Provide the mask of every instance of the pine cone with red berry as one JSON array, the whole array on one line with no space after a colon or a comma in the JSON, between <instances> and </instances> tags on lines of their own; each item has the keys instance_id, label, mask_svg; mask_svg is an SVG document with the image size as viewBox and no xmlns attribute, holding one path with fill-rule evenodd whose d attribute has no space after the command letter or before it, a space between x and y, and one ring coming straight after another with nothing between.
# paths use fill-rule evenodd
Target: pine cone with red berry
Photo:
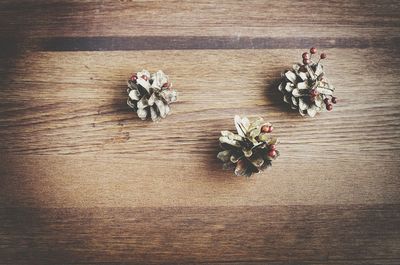
<instances>
[{"instance_id":1,"label":"pine cone with red berry","mask_svg":"<svg viewBox=\"0 0 400 265\"><path fill-rule=\"evenodd\" d=\"M316 62L312 61L312 56L318 51L314 47L310 49L310 53L306 52L303 53L303 64L294 64L292 69L285 71L282 75L282 81L278 88L283 94L283 100L290 105L292 109L298 109L300 114L303 116L307 115L313 117L319 112L323 111L325 109L329 111L333 110L333 104L337 104L337 98L333 96L334 88L329 82L324 73L323 66L320 61L326 58L326 53L321 53L318 61Z\"/></svg>"},{"instance_id":2,"label":"pine cone with red berry","mask_svg":"<svg viewBox=\"0 0 400 265\"><path fill-rule=\"evenodd\" d=\"M278 157L280 153L275 149L278 142L276 138L269 136L273 128L270 123L266 122L261 118L251 121L246 118L241 118L236 115L234 119L237 134L229 131L221 131L221 136L219 139L220 145L223 151L219 152L217 156L223 163L223 169L234 169L234 173L238 176L245 176L250 177L253 173L257 173L272 165L272 161Z\"/></svg>"},{"instance_id":3,"label":"pine cone with red berry","mask_svg":"<svg viewBox=\"0 0 400 265\"><path fill-rule=\"evenodd\" d=\"M146 70L143 70L135 74L128 80L128 98L127 103L137 114L143 121L150 117L153 121L157 121L167 116L171 110L169 105L177 100L177 91L172 89L172 85L169 81L168 76L164 74L164 72L160 70L158 72L151 74Z\"/></svg>"}]
</instances>

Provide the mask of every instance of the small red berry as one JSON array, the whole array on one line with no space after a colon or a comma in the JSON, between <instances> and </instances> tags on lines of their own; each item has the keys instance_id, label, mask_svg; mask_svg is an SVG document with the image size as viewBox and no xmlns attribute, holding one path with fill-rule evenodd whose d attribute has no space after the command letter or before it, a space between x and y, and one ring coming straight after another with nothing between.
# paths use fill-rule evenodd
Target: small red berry
<instances>
[{"instance_id":1,"label":"small red berry","mask_svg":"<svg viewBox=\"0 0 400 265\"><path fill-rule=\"evenodd\" d=\"M336 97L332 97L331 101L332 101L333 104L336 104L337 102L337 98Z\"/></svg>"},{"instance_id":2,"label":"small red berry","mask_svg":"<svg viewBox=\"0 0 400 265\"><path fill-rule=\"evenodd\" d=\"M149 78L145 75L142 75L141 78L147 81L148 79Z\"/></svg>"},{"instance_id":3,"label":"small red berry","mask_svg":"<svg viewBox=\"0 0 400 265\"><path fill-rule=\"evenodd\" d=\"M326 53L321 53L320 58L321 59L326 59L327 56Z\"/></svg>"},{"instance_id":4,"label":"small red berry","mask_svg":"<svg viewBox=\"0 0 400 265\"><path fill-rule=\"evenodd\" d=\"M273 129L273 127L268 125L265 125L261 127L261 132L266 133L271 133Z\"/></svg>"},{"instance_id":5,"label":"small red berry","mask_svg":"<svg viewBox=\"0 0 400 265\"><path fill-rule=\"evenodd\" d=\"M315 97L319 94L317 90L313 89L310 91L310 95L313 97Z\"/></svg>"},{"instance_id":6,"label":"small red berry","mask_svg":"<svg viewBox=\"0 0 400 265\"><path fill-rule=\"evenodd\" d=\"M324 101L325 104L328 104L329 102L329 98L325 98Z\"/></svg>"},{"instance_id":7,"label":"small red berry","mask_svg":"<svg viewBox=\"0 0 400 265\"><path fill-rule=\"evenodd\" d=\"M277 156L276 150L271 150L268 152L268 156L273 158Z\"/></svg>"},{"instance_id":8,"label":"small red berry","mask_svg":"<svg viewBox=\"0 0 400 265\"><path fill-rule=\"evenodd\" d=\"M327 104L326 107L327 110L330 111L333 109L333 105L331 104Z\"/></svg>"},{"instance_id":9,"label":"small red berry","mask_svg":"<svg viewBox=\"0 0 400 265\"><path fill-rule=\"evenodd\" d=\"M302 58L305 60L310 59L310 54L308 52L304 52L302 55Z\"/></svg>"},{"instance_id":10,"label":"small red berry","mask_svg":"<svg viewBox=\"0 0 400 265\"><path fill-rule=\"evenodd\" d=\"M303 64L306 65L310 64L311 62L311 60L307 59L303 59Z\"/></svg>"},{"instance_id":11,"label":"small red berry","mask_svg":"<svg viewBox=\"0 0 400 265\"><path fill-rule=\"evenodd\" d=\"M276 150L276 145L273 144L269 146L269 149L272 150Z\"/></svg>"},{"instance_id":12,"label":"small red berry","mask_svg":"<svg viewBox=\"0 0 400 265\"><path fill-rule=\"evenodd\" d=\"M313 54L315 54L317 52L317 48L313 47L310 49L310 53Z\"/></svg>"},{"instance_id":13,"label":"small red berry","mask_svg":"<svg viewBox=\"0 0 400 265\"><path fill-rule=\"evenodd\" d=\"M131 76L130 80L132 81L136 81L137 80L137 76L135 74Z\"/></svg>"}]
</instances>

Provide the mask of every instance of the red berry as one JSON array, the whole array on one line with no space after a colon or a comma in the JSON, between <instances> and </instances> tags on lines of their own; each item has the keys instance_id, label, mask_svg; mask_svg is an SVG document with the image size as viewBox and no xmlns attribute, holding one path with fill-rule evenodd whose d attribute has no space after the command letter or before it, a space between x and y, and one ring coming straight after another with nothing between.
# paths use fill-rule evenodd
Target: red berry
<instances>
[{"instance_id":1,"label":"red berry","mask_svg":"<svg viewBox=\"0 0 400 265\"><path fill-rule=\"evenodd\" d=\"M271 133L273 129L273 127L268 125L265 125L261 127L261 132L266 133Z\"/></svg>"},{"instance_id":2,"label":"red berry","mask_svg":"<svg viewBox=\"0 0 400 265\"><path fill-rule=\"evenodd\" d=\"M310 56L308 52L304 52L302 55L302 58L305 60L310 59Z\"/></svg>"},{"instance_id":3,"label":"red berry","mask_svg":"<svg viewBox=\"0 0 400 265\"><path fill-rule=\"evenodd\" d=\"M271 150L276 150L276 145L272 144L274 145L270 145L269 148Z\"/></svg>"},{"instance_id":4,"label":"red berry","mask_svg":"<svg viewBox=\"0 0 400 265\"><path fill-rule=\"evenodd\" d=\"M313 54L315 54L317 52L317 48L313 47L310 49L310 53Z\"/></svg>"},{"instance_id":5,"label":"red berry","mask_svg":"<svg viewBox=\"0 0 400 265\"><path fill-rule=\"evenodd\" d=\"M325 59L327 57L326 53L322 53L321 52L320 59Z\"/></svg>"},{"instance_id":6,"label":"red berry","mask_svg":"<svg viewBox=\"0 0 400 265\"><path fill-rule=\"evenodd\" d=\"M137 80L137 76L135 74L131 76L130 80L132 81L136 81Z\"/></svg>"},{"instance_id":7,"label":"red berry","mask_svg":"<svg viewBox=\"0 0 400 265\"><path fill-rule=\"evenodd\" d=\"M276 154L276 150L271 150L268 152L268 156L273 158L276 157L277 153Z\"/></svg>"},{"instance_id":8,"label":"red berry","mask_svg":"<svg viewBox=\"0 0 400 265\"><path fill-rule=\"evenodd\" d=\"M328 104L329 102L329 98L325 98L324 101L325 104Z\"/></svg>"},{"instance_id":9,"label":"red berry","mask_svg":"<svg viewBox=\"0 0 400 265\"><path fill-rule=\"evenodd\" d=\"M145 75L142 75L141 78L147 81L148 79L149 78Z\"/></svg>"},{"instance_id":10,"label":"red berry","mask_svg":"<svg viewBox=\"0 0 400 265\"><path fill-rule=\"evenodd\" d=\"M330 111L333 109L333 105L331 104L327 104L326 107L327 110Z\"/></svg>"},{"instance_id":11,"label":"red berry","mask_svg":"<svg viewBox=\"0 0 400 265\"><path fill-rule=\"evenodd\" d=\"M310 91L310 95L313 97L315 97L319 94L317 90L313 89Z\"/></svg>"},{"instance_id":12,"label":"red berry","mask_svg":"<svg viewBox=\"0 0 400 265\"><path fill-rule=\"evenodd\" d=\"M303 64L306 65L310 64L311 62L311 60L307 59L303 59Z\"/></svg>"},{"instance_id":13,"label":"red berry","mask_svg":"<svg viewBox=\"0 0 400 265\"><path fill-rule=\"evenodd\" d=\"M331 101L332 101L333 104L336 104L337 102L337 98L336 97L332 97Z\"/></svg>"}]
</instances>

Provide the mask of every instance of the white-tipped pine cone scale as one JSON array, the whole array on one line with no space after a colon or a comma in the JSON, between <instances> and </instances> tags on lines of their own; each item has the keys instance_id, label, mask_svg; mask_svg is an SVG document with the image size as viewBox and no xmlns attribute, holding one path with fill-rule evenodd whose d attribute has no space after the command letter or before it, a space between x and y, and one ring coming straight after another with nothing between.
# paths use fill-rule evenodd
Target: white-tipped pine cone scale
<instances>
[{"instance_id":1,"label":"white-tipped pine cone scale","mask_svg":"<svg viewBox=\"0 0 400 265\"><path fill-rule=\"evenodd\" d=\"M163 71L159 70L158 72L151 74L147 70L143 70L135 74L128 80L128 89L127 87L128 97L127 103L137 114L143 121L150 117L153 121L157 121L167 116L170 112L170 107L169 105L177 100L177 91L173 89L168 77Z\"/></svg>"},{"instance_id":2,"label":"white-tipped pine cone scale","mask_svg":"<svg viewBox=\"0 0 400 265\"><path fill-rule=\"evenodd\" d=\"M333 109L333 104L337 104L337 98L333 96L334 88L329 82L324 73L323 66L319 60L327 58L325 53L320 54L320 58L316 63L312 61L312 55L316 53L317 49L313 47L310 49L310 53L306 52L302 54L303 60L303 64L294 64L292 69L285 71L282 75L282 81L279 85L278 89L283 93L283 100L290 105L292 109L298 109L300 114L303 116L307 115L313 117L319 112L323 111L325 109L329 111Z\"/></svg>"},{"instance_id":3,"label":"white-tipped pine cone scale","mask_svg":"<svg viewBox=\"0 0 400 265\"><path fill-rule=\"evenodd\" d=\"M227 131L221 131L221 136L219 139L220 145L223 151L219 152L217 156L223 163L223 169L234 169L234 173L238 176L245 176L250 177L253 173L257 173L272 165L272 161L278 157L279 153L276 149L276 145L278 144L278 140L270 135L273 129L272 125L261 118L250 121L247 117L241 118L236 115L234 119L237 134Z\"/></svg>"}]
</instances>

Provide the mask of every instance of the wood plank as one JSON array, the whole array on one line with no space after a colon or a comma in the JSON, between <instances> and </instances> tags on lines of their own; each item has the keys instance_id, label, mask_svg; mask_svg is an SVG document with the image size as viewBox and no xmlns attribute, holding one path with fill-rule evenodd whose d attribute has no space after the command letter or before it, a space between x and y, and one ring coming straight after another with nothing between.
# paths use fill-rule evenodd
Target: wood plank
<instances>
[{"instance_id":1,"label":"wood plank","mask_svg":"<svg viewBox=\"0 0 400 265\"><path fill-rule=\"evenodd\" d=\"M222 171L220 162L215 159L215 154L211 154L207 157L182 154L162 155L156 158L135 156L137 155L123 157L111 155L73 156L2 156L0 163L0 205L10 207L46 207L50 208L75 207L160 207L184 206L188 207L229 206L296 205L400 203L399 193L400 185L398 177L399 168L398 161L387 161L373 164L369 161L345 160L339 159L335 161L308 157L283 157L275 162L273 167L264 172L249 179L235 177L232 172ZM310 166L310 160L316 163Z\"/></svg>"},{"instance_id":2,"label":"wood plank","mask_svg":"<svg viewBox=\"0 0 400 265\"><path fill-rule=\"evenodd\" d=\"M37 1L28 0L22 1L3 0L0 4L0 35L9 37L14 36L24 39L34 37L75 36L236 36L303 37L326 37L330 38L345 37L380 38L399 35L400 19L398 15L400 11L399 2L395 0L373 1L352 1L336 0L327 2L322 0L310 0L293 3L292 1L267 2L259 0L252 0L242 4L235 1L221 1L217 2L208 0L196 1L100 1L47 1L43 0Z\"/></svg>"},{"instance_id":3,"label":"wood plank","mask_svg":"<svg viewBox=\"0 0 400 265\"><path fill-rule=\"evenodd\" d=\"M138 155L137 149L154 157L161 151L171 155L192 154L207 155L216 152L216 141L220 130L233 129L232 118L234 114L262 116L275 124L275 132L281 139L285 156L336 159L360 159L371 162L376 160L376 155L366 155L372 153L393 161L395 152L399 151L399 81L396 69L400 64L400 57L391 55L397 50L353 49L329 49L326 66L330 79L336 87L340 102L332 113L323 113L315 119L304 119L295 112L290 112L276 91L276 81L282 71L300 56L302 50L190 51L103 52L45 53L30 53L15 61L15 66L0 72L6 83L0 91L0 97L4 99L0 104L0 135L3 140L0 144L0 151L15 154L83 154L87 153L131 155ZM163 69L169 74L175 86L180 92L180 101L172 106L173 111L171 116L159 123L141 122L126 105L125 81L132 71L142 69L142 67L152 70ZM174 145L178 142L183 144L178 148ZM159 144L160 134L164 140ZM309 151L304 153L305 145ZM370 141L379 141L372 145Z\"/></svg>"},{"instance_id":4,"label":"wood plank","mask_svg":"<svg viewBox=\"0 0 400 265\"><path fill-rule=\"evenodd\" d=\"M100 208L82 209L70 208L58 209L0 208L0 233L5 240L0 241L0 259L3 264L96 264L111 263L115 264L192 263L211 263L246 264L254 262L258 264L270 263L275 264L394 264L400 260L400 234L398 228L400 224L399 205L388 205L309 206L267 207L151 208Z\"/></svg>"}]
</instances>

